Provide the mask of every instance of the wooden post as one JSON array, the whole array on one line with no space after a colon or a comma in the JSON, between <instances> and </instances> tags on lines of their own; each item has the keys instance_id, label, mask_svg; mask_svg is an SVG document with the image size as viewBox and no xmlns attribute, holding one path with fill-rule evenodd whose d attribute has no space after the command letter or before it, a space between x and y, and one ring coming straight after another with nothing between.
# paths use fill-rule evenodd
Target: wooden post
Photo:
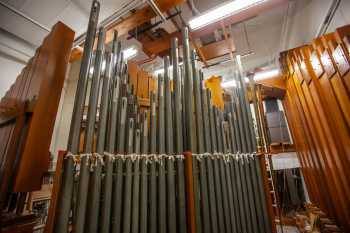
<instances>
[{"instance_id":1,"label":"wooden post","mask_svg":"<svg viewBox=\"0 0 350 233\"><path fill-rule=\"evenodd\" d=\"M56 165L56 169L53 184L52 192L49 210L48 217L44 232L47 233L52 233L53 231L54 222L58 197L59 193L59 191L62 179L63 161L66 155L66 151L59 151Z\"/></svg>"},{"instance_id":2,"label":"wooden post","mask_svg":"<svg viewBox=\"0 0 350 233\"><path fill-rule=\"evenodd\" d=\"M261 152L258 156L260 163L261 171L264 187L265 194L266 198L266 203L268 210L269 217L271 222L272 232L272 233L276 233L277 232L275 220L275 215L273 210L271 194L270 193L269 182L267 173L266 168L266 164L265 155L262 153Z\"/></svg>"},{"instance_id":3,"label":"wooden post","mask_svg":"<svg viewBox=\"0 0 350 233\"><path fill-rule=\"evenodd\" d=\"M195 206L194 197L193 176L193 169L192 162L193 164L192 153L190 152L184 152L185 160L185 175L186 191L187 209L187 232L190 233L196 233L195 216Z\"/></svg>"}]
</instances>

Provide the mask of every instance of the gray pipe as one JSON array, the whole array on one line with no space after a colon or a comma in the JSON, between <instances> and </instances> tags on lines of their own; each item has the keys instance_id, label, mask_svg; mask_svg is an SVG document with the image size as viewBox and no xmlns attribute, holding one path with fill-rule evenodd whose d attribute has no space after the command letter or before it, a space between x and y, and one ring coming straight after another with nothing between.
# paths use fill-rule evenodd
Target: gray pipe
<instances>
[{"instance_id":1,"label":"gray pipe","mask_svg":"<svg viewBox=\"0 0 350 233\"><path fill-rule=\"evenodd\" d=\"M92 4L88 26L86 41L85 41L82 59L76 93L75 98L73 111L70 129L68 144L68 151L74 154L77 154L79 150L80 137L81 123L83 116L84 107L85 103L86 91L88 82L89 70L92 57L92 54L95 37L98 20L100 8L100 3L96 0L94 0Z\"/></svg>"}]
</instances>

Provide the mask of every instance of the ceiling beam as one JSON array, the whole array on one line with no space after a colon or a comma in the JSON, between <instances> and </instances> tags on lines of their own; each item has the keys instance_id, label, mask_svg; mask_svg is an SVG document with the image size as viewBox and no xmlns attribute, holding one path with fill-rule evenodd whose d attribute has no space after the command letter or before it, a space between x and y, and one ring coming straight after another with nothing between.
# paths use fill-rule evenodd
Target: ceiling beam
<instances>
[{"instance_id":1,"label":"ceiling beam","mask_svg":"<svg viewBox=\"0 0 350 233\"><path fill-rule=\"evenodd\" d=\"M195 41L191 36L190 34L190 42L191 42L193 46L196 50L201 60L204 64L206 66L208 66L207 60L208 60L207 56L203 53L202 47L199 47Z\"/></svg>"},{"instance_id":2,"label":"ceiling beam","mask_svg":"<svg viewBox=\"0 0 350 233\"><path fill-rule=\"evenodd\" d=\"M244 10L238 13L233 15L226 18L221 21L208 25L205 27L192 31L190 31L190 35L193 42L197 38L210 34L216 30L224 27L247 20L256 16L257 15L288 2L287 0L269 0L263 4L257 5ZM163 37L155 41L150 42L144 44L145 51L149 50L155 51L155 54L159 54L169 49L170 47L170 39L175 36L179 38L178 32L175 32L166 37ZM161 45L157 48L153 48L159 46L157 45Z\"/></svg>"},{"instance_id":3,"label":"ceiling beam","mask_svg":"<svg viewBox=\"0 0 350 233\"><path fill-rule=\"evenodd\" d=\"M110 25L107 29L106 36L106 43L113 41L113 36L114 30L118 30L118 36L127 34L128 32L129 31L139 26L157 16L157 15L150 6L147 5L144 7L127 17L123 20L114 24ZM172 8L173 7L181 4L185 1L183 0L155 0L155 2L160 10L162 11L160 12L165 12Z\"/></svg>"},{"instance_id":4,"label":"ceiling beam","mask_svg":"<svg viewBox=\"0 0 350 233\"><path fill-rule=\"evenodd\" d=\"M207 59L207 60L211 60L211 59L223 56L227 54L231 54L232 56L232 52L235 52L236 50L234 46L230 48L226 45L229 43L232 44L234 43L232 38L228 38L226 41L225 39L223 40L214 42L207 45L201 47L201 49L204 55Z\"/></svg>"},{"instance_id":5,"label":"ceiling beam","mask_svg":"<svg viewBox=\"0 0 350 233\"><path fill-rule=\"evenodd\" d=\"M286 90L286 82L281 75L277 75L279 76L269 78L267 79L259 80L255 81L255 83L263 85L268 87L281 89L282 90Z\"/></svg>"},{"instance_id":6,"label":"ceiling beam","mask_svg":"<svg viewBox=\"0 0 350 233\"><path fill-rule=\"evenodd\" d=\"M129 15L129 16L119 22L109 25L106 29L106 34L105 45L113 41L114 31L117 30L118 32L118 37L127 34L131 30L139 26L157 16L157 15L149 5L147 5L142 8ZM175 6L182 4L185 0L155 0L155 2L161 11L161 12L165 12ZM73 62L81 58L83 49L79 46L72 50L72 56L69 62Z\"/></svg>"},{"instance_id":7,"label":"ceiling beam","mask_svg":"<svg viewBox=\"0 0 350 233\"><path fill-rule=\"evenodd\" d=\"M227 40L223 40L219 41L200 47L195 44L193 38L190 34L190 37L193 47L195 47L197 51L199 56L206 66L207 61L214 58L222 56L235 51L234 43L232 38L228 37ZM153 54L157 55L169 49L171 45L171 39L177 36L180 46L182 43L182 37L180 32L174 32L159 39L154 41L150 41L143 43L143 48L146 54ZM230 44L230 46L227 45Z\"/></svg>"}]
</instances>

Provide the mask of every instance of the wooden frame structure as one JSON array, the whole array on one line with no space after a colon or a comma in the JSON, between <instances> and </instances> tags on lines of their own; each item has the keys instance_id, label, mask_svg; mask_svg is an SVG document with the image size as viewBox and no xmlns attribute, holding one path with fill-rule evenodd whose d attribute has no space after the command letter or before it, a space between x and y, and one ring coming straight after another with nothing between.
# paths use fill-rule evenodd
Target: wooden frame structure
<instances>
[{"instance_id":1,"label":"wooden frame structure","mask_svg":"<svg viewBox=\"0 0 350 233\"><path fill-rule=\"evenodd\" d=\"M15 208L18 215L23 211L26 193L31 191L40 190L43 176L48 169L50 157L49 152L50 143L62 90L74 37L74 32L62 23L58 22L52 29L36 52L34 57L30 59L28 63L9 90L1 100L0 105L0 192L1 214L6 214L5 212ZM15 206L11 207L6 204L11 195L20 197L16 202Z\"/></svg>"},{"instance_id":2,"label":"wooden frame structure","mask_svg":"<svg viewBox=\"0 0 350 233\"><path fill-rule=\"evenodd\" d=\"M311 45L307 45L281 53L281 63L287 83L287 90L284 102L287 117L292 133L301 164L303 173L310 196L311 201L319 207L347 231L350 231L350 214L349 210L350 182L349 178L350 158L350 84L350 46L348 42L350 35L350 26L346 26L336 30L336 32L328 34L314 40Z\"/></svg>"}]
</instances>

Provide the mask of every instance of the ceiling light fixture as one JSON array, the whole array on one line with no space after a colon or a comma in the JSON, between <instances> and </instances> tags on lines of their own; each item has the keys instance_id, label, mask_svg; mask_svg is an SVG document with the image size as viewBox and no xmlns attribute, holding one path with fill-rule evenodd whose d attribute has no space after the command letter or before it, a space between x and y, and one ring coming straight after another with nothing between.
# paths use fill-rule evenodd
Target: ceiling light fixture
<instances>
[{"instance_id":1,"label":"ceiling light fixture","mask_svg":"<svg viewBox=\"0 0 350 233\"><path fill-rule=\"evenodd\" d=\"M192 30L198 29L207 25L218 21L222 19L247 9L256 5L258 5L264 2L269 1L267 0L236 0L234 1L230 1L221 5L202 14L194 18L189 21L189 25Z\"/></svg>"},{"instance_id":2,"label":"ceiling light fixture","mask_svg":"<svg viewBox=\"0 0 350 233\"><path fill-rule=\"evenodd\" d=\"M135 56L136 56L137 52L137 49L133 47L129 47L131 48L128 48L124 50L123 51L123 56L125 60L127 60Z\"/></svg>"},{"instance_id":3,"label":"ceiling light fixture","mask_svg":"<svg viewBox=\"0 0 350 233\"><path fill-rule=\"evenodd\" d=\"M258 81L267 79L275 77L279 75L280 73L279 69L271 69L273 70L269 70L258 72L254 75L254 81ZM226 88L237 87L237 81L235 80L231 80L223 82L222 81L221 86L222 88ZM246 83L250 83L248 82L250 81L248 77L245 77L244 79Z\"/></svg>"}]
</instances>

